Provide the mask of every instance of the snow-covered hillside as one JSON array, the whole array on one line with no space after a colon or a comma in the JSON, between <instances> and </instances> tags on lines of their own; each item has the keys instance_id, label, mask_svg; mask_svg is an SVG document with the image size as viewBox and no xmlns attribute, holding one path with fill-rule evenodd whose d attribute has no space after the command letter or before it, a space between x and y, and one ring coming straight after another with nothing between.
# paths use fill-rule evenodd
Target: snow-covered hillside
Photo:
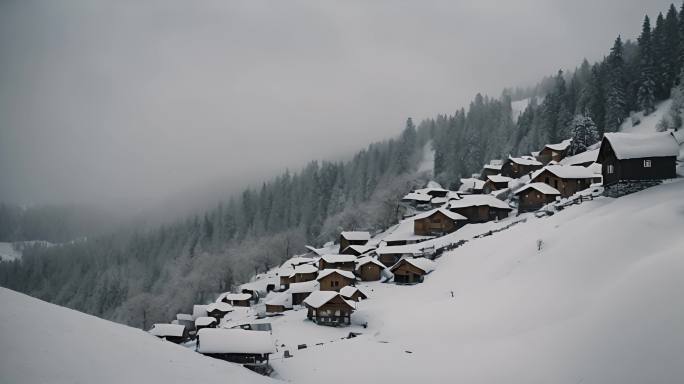
<instances>
[{"instance_id":1,"label":"snow-covered hillside","mask_svg":"<svg viewBox=\"0 0 684 384\"><path fill-rule=\"evenodd\" d=\"M516 122L528 106L531 99L529 98L525 98L525 99L514 101L511 102L512 116L513 121Z\"/></svg>"},{"instance_id":2,"label":"snow-covered hillside","mask_svg":"<svg viewBox=\"0 0 684 384\"><path fill-rule=\"evenodd\" d=\"M279 378L298 383L346 383L357 377L366 382L567 383L674 383L684 378L684 307L681 296L684 289L684 181L675 181L617 199L602 197L566 209L546 218L527 217L527 221L492 235L473 240L437 259L437 271L427 276L424 283L412 287L371 282L358 285L370 296L368 300L360 302L348 328L321 327L305 320L306 310L291 311L273 320L274 337L295 355L290 359L271 359ZM343 338L351 331L363 334L351 339ZM309 348L297 350L295 345L306 342Z\"/></svg>"},{"instance_id":3,"label":"snow-covered hillside","mask_svg":"<svg viewBox=\"0 0 684 384\"><path fill-rule=\"evenodd\" d=\"M672 104L672 99L661 102L656 105L656 110L647 116L643 116L643 111L633 114L633 118L640 123L633 125L632 118L627 118L620 127L620 131L631 133L652 133L657 131L657 125L669 111Z\"/></svg>"},{"instance_id":4,"label":"snow-covered hillside","mask_svg":"<svg viewBox=\"0 0 684 384\"><path fill-rule=\"evenodd\" d=\"M8 242L0 242L0 260L5 261L9 261L22 258L22 253L14 248L13 244Z\"/></svg>"},{"instance_id":5,"label":"snow-covered hillside","mask_svg":"<svg viewBox=\"0 0 684 384\"><path fill-rule=\"evenodd\" d=\"M0 287L0 368L0 383L26 384L49 383L206 383L264 383L273 381L236 365L202 356L188 349L169 342L162 341L145 332L41 301Z\"/></svg>"}]
</instances>

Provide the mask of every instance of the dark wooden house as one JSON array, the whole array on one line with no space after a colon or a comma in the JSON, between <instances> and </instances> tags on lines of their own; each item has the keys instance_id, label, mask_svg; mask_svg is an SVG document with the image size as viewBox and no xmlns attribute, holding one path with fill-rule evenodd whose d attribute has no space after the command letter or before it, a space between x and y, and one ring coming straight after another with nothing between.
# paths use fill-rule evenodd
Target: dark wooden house
<instances>
[{"instance_id":1,"label":"dark wooden house","mask_svg":"<svg viewBox=\"0 0 684 384\"><path fill-rule=\"evenodd\" d=\"M679 145L672 134L663 132L650 134L606 133L601 144L597 160L602 166L603 183L607 195L618 196L639 190L658 183L663 180L676 177L676 159L679 153Z\"/></svg>"},{"instance_id":2,"label":"dark wooden house","mask_svg":"<svg viewBox=\"0 0 684 384\"><path fill-rule=\"evenodd\" d=\"M339 242L339 251L340 253L350 245L365 245L370 239L370 233L365 231L344 231L346 232L341 232Z\"/></svg>"},{"instance_id":3,"label":"dark wooden house","mask_svg":"<svg viewBox=\"0 0 684 384\"><path fill-rule=\"evenodd\" d=\"M385 268L385 265L376 259L370 256L366 256L361 258L357 260L356 269L356 274L361 281L379 281L382 277L382 272Z\"/></svg>"},{"instance_id":4,"label":"dark wooden house","mask_svg":"<svg viewBox=\"0 0 684 384\"><path fill-rule=\"evenodd\" d=\"M515 179L519 178L529 173L541 168L543 165L542 163L530 156L525 156L516 158L508 156L510 157L503 163L501 170L501 175Z\"/></svg>"},{"instance_id":5,"label":"dark wooden house","mask_svg":"<svg viewBox=\"0 0 684 384\"><path fill-rule=\"evenodd\" d=\"M188 338L188 330L185 326L177 324L154 324L152 329L148 332L151 334L159 338L175 343L180 343L184 341Z\"/></svg>"},{"instance_id":6,"label":"dark wooden house","mask_svg":"<svg viewBox=\"0 0 684 384\"><path fill-rule=\"evenodd\" d=\"M357 287L348 286L343 288L340 291L341 296L346 299L349 300L357 302L361 300L364 300L368 298L367 295L357 288Z\"/></svg>"},{"instance_id":7,"label":"dark wooden house","mask_svg":"<svg viewBox=\"0 0 684 384\"><path fill-rule=\"evenodd\" d=\"M467 223L480 223L495 220L500 220L506 218L513 209L506 203L490 195L467 195L459 200L454 200L449 203L448 208L450 211L455 212L467 218Z\"/></svg>"},{"instance_id":8,"label":"dark wooden house","mask_svg":"<svg viewBox=\"0 0 684 384\"><path fill-rule=\"evenodd\" d=\"M236 328L232 329L203 329L198 332L197 348L197 352L207 356L247 366L253 369L257 369L264 366L268 365L270 354L275 353L275 345L269 332L259 332Z\"/></svg>"},{"instance_id":9,"label":"dark wooden house","mask_svg":"<svg viewBox=\"0 0 684 384\"><path fill-rule=\"evenodd\" d=\"M350 318L355 308L353 302L344 299L339 293L332 291L318 291L311 293L304 302L308 311L306 316L317 324L334 326L350 324Z\"/></svg>"},{"instance_id":10,"label":"dark wooden house","mask_svg":"<svg viewBox=\"0 0 684 384\"><path fill-rule=\"evenodd\" d=\"M214 328L218 325L218 321L214 317L210 317L206 316L207 317L199 317L195 320L194 324L195 326L195 330L198 331L201 329L206 328Z\"/></svg>"},{"instance_id":11,"label":"dark wooden house","mask_svg":"<svg viewBox=\"0 0 684 384\"><path fill-rule=\"evenodd\" d=\"M233 293L227 292L220 295L218 301L222 302L227 303L234 307L248 307L251 305L252 295L247 293Z\"/></svg>"},{"instance_id":12,"label":"dark wooden house","mask_svg":"<svg viewBox=\"0 0 684 384\"><path fill-rule=\"evenodd\" d=\"M337 291L346 286L354 286L356 277L352 272L338 269L328 269L320 271L317 281L319 282L321 291Z\"/></svg>"},{"instance_id":13,"label":"dark wooden house","mask_svg":"<svg viewBox=\"0 0 684 384\"><path fill-rule=\"evenodd\" d=\"M480 179L484 181L488 180L486 176L497 175L501 173L502 165L502 161L500 160L493 160L488 164L486 164L480 174Z\"/></svg>"},{"instance_id":14,"label":"dark wooden house","mask_svg":"<svg viewBox=\"0 0 684 384\"><path fill-rule=\"evenodd\" d=\"M353 271L355 267L355 262L357 258L355 255L345 254L338 254L334 255L325 255L320 258L318 268L319 270L332 269L339 269L349 271Z\"/></svg>"},{"instance_id":15,"label":"dark wooden house","mask_svg":"<svg viewBox=\"0 0 684 384\"><path fill-rule=\"evenodd\" d=\"M318 274L318 269L315 265L311 264L303 264L295 267L293 271L289 277L290 279L290 284L303 282L315 280Z\"/></svg>"},{"instance_id":16,"label":"dark wooden house","mask_svg":"<svg viewBox=\"0 0 684 384\"><path fill-rule=\"evenodd\" d=\"M208 316L214 317L218 322L228 313L233 311L233 306L228 303L221 301L218 302L207 304L207 312Z\"/></svg>"},{"instance_id":17,"label":"dark wooden house","mask_svg":"<svg viewBox=\"0 0 684 384\"><path fill-rule=\"evenodd\" d=\"M425 276L434 270L434 262L425 258L403 258L389 269L394 275L394 282L398 284L414 284L423 282Z\"/></svg>"},{"instance_id":18,"label":"dark wooden house","mask_svg":"<svg viewBox=\"0 0 684 384\"><path fill-rule=\"evenodd\" d=\"M265 302L265 311L268 313L280 313L293 308L292 299L292 295L287 292L281 292L273 294Z\"/></svg>"},{"instance_id":19,"label":"dark wooden house","mask_svg":"<svg viewBox=\"0 0 684 384\"><path fill-rule=\"evenodd\" d=\"M549 165L533 173L531 178L531 182L536 183L544 183L554 188L559 191L562 197L568 197L579 191L589 188L593 181L595 175L591 169L580 166Z\"/></svg>"},{"instance_id":20,"label":"dark wooden house","mask_svg":"<svg viewBox=\"0 0 684 384\"><path fill-rule=\"evenodd\" d=\"M559 162L566 157L568 149L571 143L572 139L567 139L560 143L554 144L547 144L538 154L537 158L542 164L547 164L553 161Z\"/></svg>"},{"instance_id":21,"label":"dark wooden house","mask_svg":"<svg viewBox=\"0 0 684 384\"><path fill-rule=\"evenodd\" d=\"M299 283L292 283L286 293L290 294L292 298L292 305L301 305L308 295L315 291L319 290L320 286L319 282L315 280L312 281L303 282Z\"/></svg>"},{"instance_id":22,"label":"dark wooden house","mask_svg":"<svg viewBox=\"0 0 684 384\"><path fill-rule=\"evenodd\" d=\"M414 216L414 234L421 236L441 236L455 231L467 222L467 218L459 214L445 209L439 208Z\"/></svg>"},{"instance_id":23,"label":"dark wooden house","mask_svg":"<svg viewBox=\"0 0 684 384\"><path fill-rule=\"evenodd\" d=\"M500 190L508 188L509 182L513 180L509 177L508 177L499 174L495 175L491 175L487 176L483 189L484 193L488 194L494 191Z\"/></svg>"},{"instance_id":24,"label":"dark wooden house","mask_svg":"<svg viewBox=\"0 0 684 384\"><path fill-rule=\"evenodd\" d=\"M542 207L555 201L557 196L560 196L560 192L546 183L535 182L526 185L516 191L515 194L518 199L518 208L519 212L525 212L538 210Z\"/></svg>"}]
</instances>

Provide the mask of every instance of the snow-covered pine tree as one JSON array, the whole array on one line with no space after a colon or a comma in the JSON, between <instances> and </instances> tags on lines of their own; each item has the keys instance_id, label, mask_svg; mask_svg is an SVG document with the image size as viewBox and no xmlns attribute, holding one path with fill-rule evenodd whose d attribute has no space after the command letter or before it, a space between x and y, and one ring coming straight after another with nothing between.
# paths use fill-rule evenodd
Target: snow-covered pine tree
<instances>
[{"instance_id":1,"label":"snow-covered pine tree","mask_svg":"<svg viewBox=\"0 0 684 384\"><path fill-rule=\"evenodd\" d=\"M623 54L623 44L620 36L618 36L607 59L607 80L605 122L604 130L607 132L616 132L627 115L627 105L625 87L625 66Z\"/></svg>"},{"instance_id":2,"label":"snow-covered pine tree","mask_svg":"<svg viewBox=\"0 0 684 384\"><path fill-rule=\"evenodd\" d=\"M588 147L594 144L600 140L600 137L595 123L590 117L584 114L577 114L572 121L572 141L569 148L569 154L574 155L586 151Z\"/></svg>"},{"instance_id":3,"label":"snow-covered pine tree","mask_svg":"<svg viewBox=\"0 0 684 384\"><path fill-rule=\"evenodd\" d=\"M653 48L652 43L650 21L646 15L643 22L641 35L638 39L640 62L639 84L637 92L637 104L638 108L644 110L644 114L647 115L654 111L655 97L655 82L653 78L654 66Z\"/></svg>"}]
</instances>

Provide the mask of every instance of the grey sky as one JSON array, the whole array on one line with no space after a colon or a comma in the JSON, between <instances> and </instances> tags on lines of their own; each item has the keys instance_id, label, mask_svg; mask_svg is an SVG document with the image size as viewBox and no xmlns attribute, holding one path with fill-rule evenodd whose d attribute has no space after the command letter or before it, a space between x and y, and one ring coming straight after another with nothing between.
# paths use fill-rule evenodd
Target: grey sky
<instances>
[{"instance_id":1,"label":"grey sky","mask_svg":"<svg viewBox=\"0 0 684 384\"><path fill-rule=\"evenodd\" d=\"M607 51L618 33L632 39L639 31L643 16L667 9L668 1L619 0L585 1L358 1L354 2L290 1L37 1L0 1L0 200L18 203L73 202L144 205L213 185L237 185L290 168L296 169L309 159L340 158L374 141L398 134L407 116L419 119L465 106L477 91L497 96L504 86L531 84L561 68L574 67L584 57L596 61Z\"/></svg>"}]
</instances>

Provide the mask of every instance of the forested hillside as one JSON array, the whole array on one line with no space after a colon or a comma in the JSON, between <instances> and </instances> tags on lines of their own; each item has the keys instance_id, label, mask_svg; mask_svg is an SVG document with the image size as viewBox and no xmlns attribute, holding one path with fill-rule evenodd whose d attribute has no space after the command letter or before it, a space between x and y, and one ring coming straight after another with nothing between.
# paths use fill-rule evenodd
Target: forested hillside
<instances>
[{"instance_id":1,"label":"forested hillside","mask_svg":"<svg viewBox=\"0 0 684 384\"><path fill-rule=\"evenodd\" d=\"M129 324L143 327L179 312L187 312L191 304L213 299L214 295L278 264L291 255L302 252L305 244L320 245L335 238L341 229L379 231L396 222L401 214L398 203L400 196L428 180L416 170L429 142L434 146L434 177L446 186L455 188L461 178L478 171L487 160L539 150L544 144L560 141L590 127L599 133L616 131L633 110L650 112L658 101L673 97L673 111L662 126L678 127L681 123L679 116L684 104L679 77L684 61L684 7L678 12L673 5L664 15L658 15L653 29L647 16L643 22L643 30L636 43L618 37L605 58L591 65L586 59L573 71L559 71L528 90L505 91L500 98L477 95L468 108L422 121L416 128L410 118L400 137L371 145L346 162L313 162L299 172L287 172L257 187L251 187L202 214L152 230L118 232L79 243L49 248L35 247L24 251L23 261L0 262L0 285L58 304ZM514 120L511 102L522 97L529 98L528 107Z\"/></svg>"}]
</instances>

